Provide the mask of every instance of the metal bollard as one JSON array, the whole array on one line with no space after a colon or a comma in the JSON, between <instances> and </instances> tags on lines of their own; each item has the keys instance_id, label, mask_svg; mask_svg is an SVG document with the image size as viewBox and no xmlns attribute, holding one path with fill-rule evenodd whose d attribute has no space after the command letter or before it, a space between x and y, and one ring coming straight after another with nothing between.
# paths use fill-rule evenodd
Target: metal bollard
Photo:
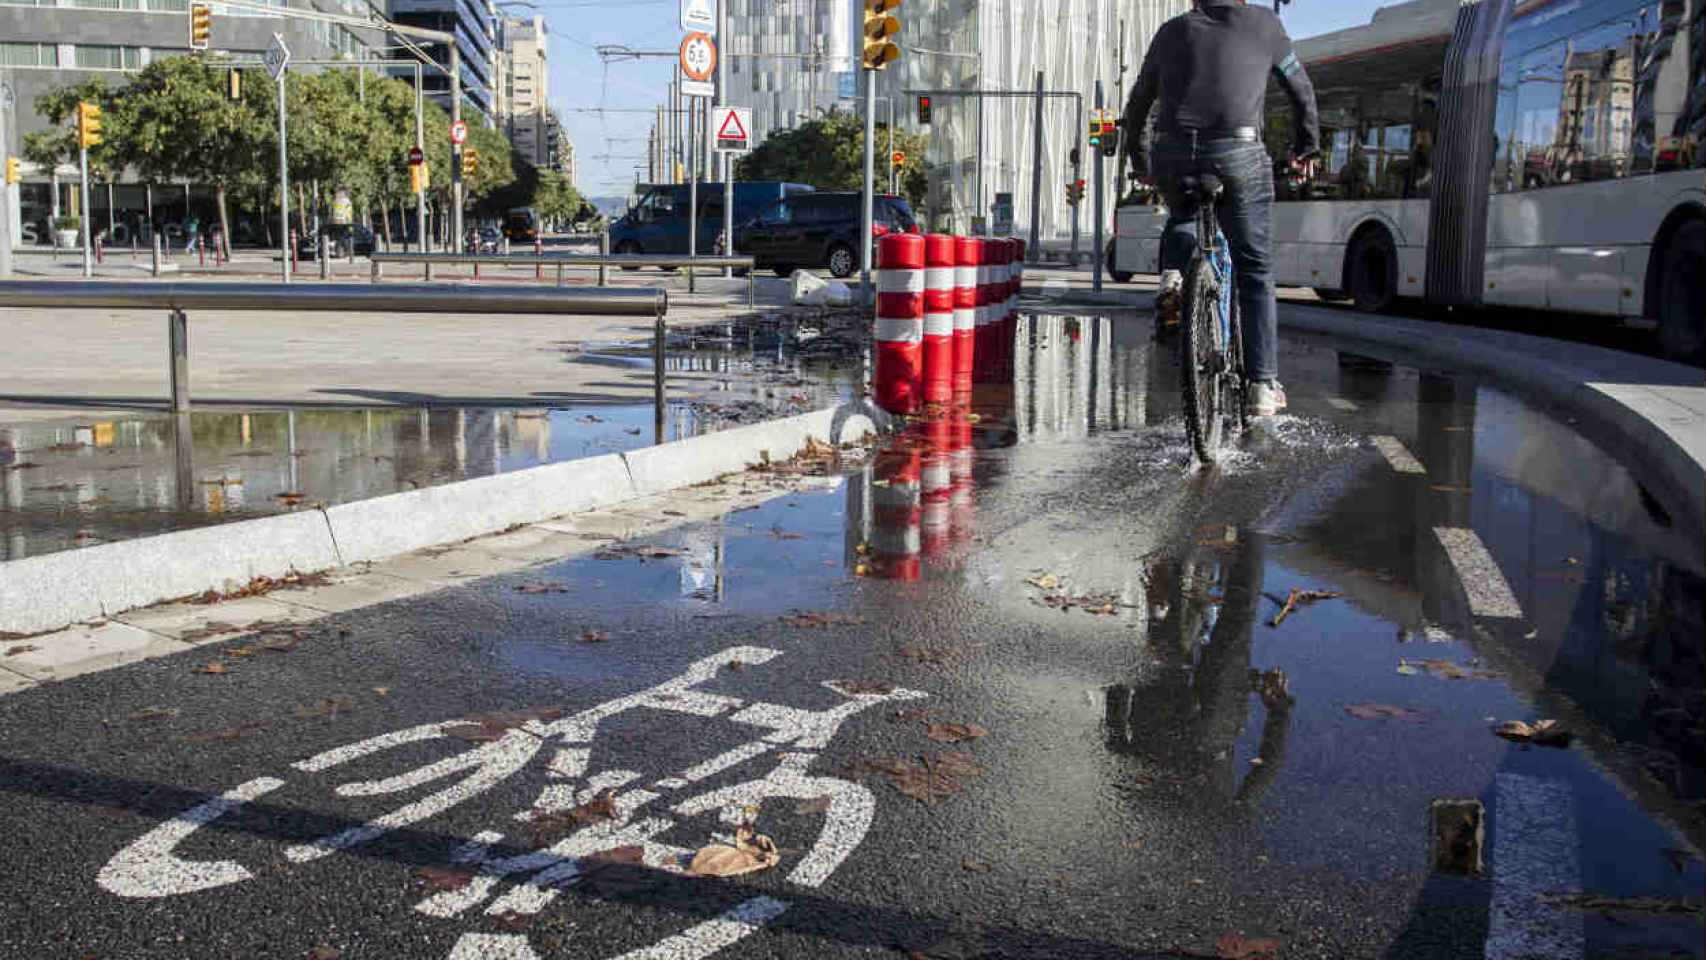
<instances>
[{"instance_id":1,"label":"metal bollard","mask_svg":"<svg viewBox=\"0 0 1706 960\"><path fill-rule=\"evenodd\" d=\"M535 236L535 243L536 269L536 281L542 280L542 271L543 247L542 236ZM506 246L508 242L506 237Z\"/></svg>"},{"instance_id":2,"label":"metal bollard","mask_svg":"<svg viewBox=\"0 0 1706 960\"><path fill-rule=\"evenodd\" d=\"M187 332L187 318L183 311L174 309L169 312L169 364L171 391L171 410L175 413L184 413L190 410Z\"/></svg>"},{"instance_id":3,"label":"metal bollard","mask_svg":"<svg viewBox=\"0 0 1706 960\"><path fill-rule=\"evenodd\" d=\"M662 444L666 438L666 405L667 401L666 386L665 349L667 330L664 316L660 313L655 319L653 356L654 364L655 426L655 443Z\"/></svg>"},{"instance_id":4,"label":"metal bollard","mask_svg":"<svg viewBox=\"0 0 1706 960\"><path fill-rule=\"evenodd\" d=\"M382 263L376 259L372 259L371 264L371 282L376 284L380 282L382 273Z\"/></svg>"},{"instance_id":5,"label":"metal bollard","mask_svg":"<svg viewBox=\"0 0 1706 960\"><path fill-rule=\"evenodd\" d=\"M160 234L156 233L152 235L151 269L152 275L157 278L161 275L162 251L162 239Z\"/></svg>"},{"instance_id":6,"label":"metal bollard","mask_svg":"<svg viewBox=\"0 0 1706 960\"><path fill-rule=\"evenodd\" d=\"M98 236L94 242L94 251L95 261L98 265L104 263L104 241Z\"/></svg>"},{"instance_id":7,"label":"metal bollard","mask_svg":"<svg viewBox=\"0 0 1706 960\"><path fill-rule=\"evenodd\" d=\"M561 287L564 283L564 267L560 262L556 267L556 286Z\"/></svg>"},{"instance_id":8,"label":"metal bollard","mask_svg":"<svg viewBox=\"0 0 1706 960\"><path fill-rule=\"evenodd\" d=\"M324 231L320 231L317 247L317 251L319 262L319 272L321 280L328 280L330 276L330 265L331 259L327 246L327 237Z\"/></svg>"},{"instance_id":9,"label":"metal bollard","mask_svg":"<svg viewBox=\"0 0 1706 960\"><path fill-rule=\"evenodd\" d=\"M298 249L296 230L290 230L288 236L290 274L294 275L297 269Z\"/></svg>"},{"instance_id":10,"label":"metal bollard","mask_svg":"<svg viewBox=\"0 0 1706 960\"><path fill-rule=\"evenodd\" d=\"M599 250L601 257L607 258L610 254L610 240L608 226L601 231ZM600 262L598 269L598 283L600 287L608 286L608 263Z\"/></svg>"}]
</instances>

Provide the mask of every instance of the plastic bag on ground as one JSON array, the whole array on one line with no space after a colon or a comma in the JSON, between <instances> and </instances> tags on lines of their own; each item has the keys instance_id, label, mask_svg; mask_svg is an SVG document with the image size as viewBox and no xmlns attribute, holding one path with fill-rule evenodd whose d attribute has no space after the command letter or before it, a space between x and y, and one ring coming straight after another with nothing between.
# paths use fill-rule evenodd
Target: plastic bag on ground
<instances>
[{"instance_id":1,"label":"plastic bag on ground","mask_svg":"<svg viewBox=\"0 0 1706 960\"><path fill-rule=\"evenodd\" d=\"M804 270L795 270L791 277L792 289L792 300L796 305L817 306L849 306L853 301L851 289L844 283L839 281L822 279Z\"/></svg>"}]
</instances>

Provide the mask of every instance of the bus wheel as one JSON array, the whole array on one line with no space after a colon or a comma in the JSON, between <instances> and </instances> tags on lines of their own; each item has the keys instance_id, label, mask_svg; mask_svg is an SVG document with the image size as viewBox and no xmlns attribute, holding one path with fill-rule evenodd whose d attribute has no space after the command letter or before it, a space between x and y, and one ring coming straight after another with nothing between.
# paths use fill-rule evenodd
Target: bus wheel
<instances>
[{"instance_id":1,"label":"bus wheel","mask_svg":"<svg viewBox=\"0 0 1706 960\"><path fill-rule=\"evenodd\" d=\"M1346 265L1347 293L1358 311L1372 313L1383 312L1391 306L1396 297L1397 275L1396 251L1390 236L1384 229L1375 228L1362 233L1353 244Z\"/></svg>"},{"instance_id":2,"label":"bus wheel","mask_svg":"<svg viewBox=\"0 0 1706 960\"><path fill-rule=\"evenodd\" d=\"M1706 359L1706 221L1698 219L1681 227L1673 236L1664 253L1658 313L1660 320L1659 338L1664 353L1672 359L1685 362L1699 362Z\"/></svg>"},{"instance_id":3,"label":"bus wheel","mask_svg":"<svg viewBox=\"0 0 1706 960\"><path fill-rule=\"evenodd\" d=\"M642 252L638 244L632 241L624 241L616 248L615 253L622 255L636 255ZM625 265L620 268L627 272L634 272L639 270L639 266Z\"/></svg>"}]
</instances>

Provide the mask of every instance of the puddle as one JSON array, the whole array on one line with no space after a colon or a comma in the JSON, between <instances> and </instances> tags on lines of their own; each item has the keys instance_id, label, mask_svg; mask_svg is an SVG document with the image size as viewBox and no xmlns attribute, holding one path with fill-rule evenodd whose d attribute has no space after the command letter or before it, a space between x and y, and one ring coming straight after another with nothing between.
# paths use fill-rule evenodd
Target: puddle
<instances>
[{"instance_id":1,"label":"puddle","mask_svg":"<svg viewBox=\"0 0 1706 960\"><path fill-rule=\"evenodd\" d=\"M604 617L654 604L712 622L773 624L793 609L838 611L865 621L833 636L898 665L908 644L948 648L931 694L973 715L998 717L1004 769L1036 772L1017 794L967 803L969 842L1024 849L1025 837L1002 832L1016 803L1054 862L1094 862L1112 849L1169 886L1202 876L1255 917L1285 916L1300 894L1370 919L1395 955L1481 955L1536 928L1563 932L1567 956L1704 956L1697 915L1643 912L1638 901L1700 904L1706 876L1697 851L1705 836L1706 590L1698 531L1671 515L1630 471L1566 422L1502 389L1444 371L1370 366L1316 341L1287 341L1282 354L1294 408L1216 472L1189 468L1170 347L1139 325L1092 318L1035 318L1021 326L1012 383L978 385L968 415L914 426L826 491L799 493L661 538L684 553L660 560L575 560L553 571L566 582L598 585L563 602ZM1472 877L1434 871L1430 805L1441 798L1479 801L1488 812L1483 871ZM1472 531L1521 612L1504 620L1475 613L1468 583L1435 530ZM1513 744L1491 732L1501 721L1556 719L1574 734L1568 750ZM1426 467L1424 476L1394 470L1368 438L1394 436ZM574 674L556 651L516 649L516 667ZM1275 621L1293 589L1326 594ZM1636 902L1580 910L1567 894Z\"/></svg>"}]
</instances>

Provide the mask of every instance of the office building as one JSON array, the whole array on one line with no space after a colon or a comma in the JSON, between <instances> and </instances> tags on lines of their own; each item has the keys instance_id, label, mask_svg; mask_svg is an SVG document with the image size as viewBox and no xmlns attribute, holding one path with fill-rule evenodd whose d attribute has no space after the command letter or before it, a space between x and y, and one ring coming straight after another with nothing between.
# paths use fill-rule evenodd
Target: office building
<instances>
[{"instance_id":1,"label":"office building","mask_svg":"<svg viewBox=\"0 0 1706 960\"><path fill-rule=\"evenodd\" d=\"M503 18L500 22L501 51L497 97L499 123L519 156L534 167L541 168L548 166L552 145L549 136L547 46L547 32L543 17L537 15L529 19Z\"/></svg>"},{"instance_id":2,"label":"office building","mask_svg":"<svg viewBox=\"0 0 1706 960\"><path fill-rule=\"evenodd\" d=\"M915 90L935 89L926 163L931 187L921 207L937 228L966 230L977 220L1005 228L1009 212L1017 234L1029 230L1036 133L1034 98L971 98L955 92L975 90L1033 91L1041 70L1046 90L1081 94L1085 113L1080 116L1071 97L1046 98L1042 128L1043 154L1039 223L1042 240L1051 244L1070 235L1074 211L1066 201L1066 186L1074 177L1068 154L1074 144L1082 146L1097 81L1102 81L1107 108L1119 111L1151 37L1163 21L1188 9L1190 0L1060 0L1046 4L1013 0L909 0L894 12L903 21L902 59L878 75L878 121L886 121L891 111L903 130L917 130ZM753 109L758 138L834 109L859 111L864 79L858 63L863 5L859 0L731 0L731 31L723 46L729 61L730 99ZM1085 235L1092 229L1088 205L1077 208ZM1092 158L1084 151L1082 174L1088 180ZM1011 205L997 210L997 201L1011 197Z\"/></svg>"},{"instance_id":3,"label":"office building","mask_svg":"<svg viewBox=\"0 0 1706 960\"><path fill-rule=\"evenodd\" d=\"M387 0L386 17L397 23L440 31L454 35L459 56L464 118L469 123L496 125L500 106L497 89L499 63L501 56L497 33L498 16L495 6L488 0ZM444 70L424 70L422 82L425 94L450 111L450 78ZM449 52L443 44L422 43L421 47L435 63L449 64ZM392 70L395 76L413 82L413 55L406 51L394 51L395 58L412 65Z\"/></svg>"}]
</instances>

